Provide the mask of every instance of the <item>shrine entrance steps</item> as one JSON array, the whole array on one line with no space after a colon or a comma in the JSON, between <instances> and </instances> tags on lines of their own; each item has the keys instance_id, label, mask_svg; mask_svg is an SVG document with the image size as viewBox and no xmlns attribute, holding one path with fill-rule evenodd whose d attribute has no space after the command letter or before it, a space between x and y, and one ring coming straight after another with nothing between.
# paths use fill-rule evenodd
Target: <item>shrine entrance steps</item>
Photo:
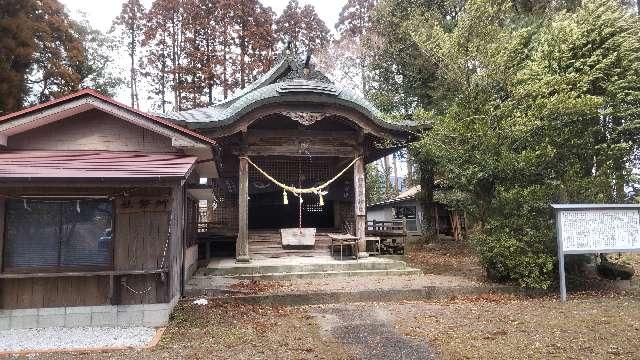
<instances>
[{"instance_id":1,"label":"shrine entrance steps","mask_svg":"<svg viewBox=\"0 0 640 360\"><path fill-rule=\"evenodd\" d=\"M409 267L405 262L393 259L371 257L357 260L348 259L340 260L325 254L325 256L302 257L290 256L279 258L255 259L248 263L237 263L231 258L211 260L207 266L199 269L185 286L185 296L196 296L205 294L212 295L217 293L223 289L227 289L229 284L242 280L279 280L283 281L301 279L317 279L347 277L355 277L413 275L421 274L420 270Z\"/></svg>"}]
</instances>

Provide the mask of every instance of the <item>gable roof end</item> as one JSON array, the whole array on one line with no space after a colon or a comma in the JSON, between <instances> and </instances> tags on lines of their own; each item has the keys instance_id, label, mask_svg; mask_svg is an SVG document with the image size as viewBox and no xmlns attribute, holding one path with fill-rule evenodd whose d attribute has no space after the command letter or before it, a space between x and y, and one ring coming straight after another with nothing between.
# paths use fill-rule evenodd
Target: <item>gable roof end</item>
<instances>
[{"instance_id":1,"label":"gable roof end","mask_svg":"<svg viewBox=\"0 0 640 360\"><path fill-rule=\"evenodd\" d=\"M30 116L38 118L50 118L49 123L92 108L96 108L116 116L127 115L131 119L123 119L129 121L133 119L147 121L166 133L172 133L202 145L211 146L216 144L214 140L167 120L130 107L102 94L92 89L84 89L77 92L15 112L0 116L0 140L6 141L7 136L25 131L31 127L18 124L12 127L12 123ZM73 105L68 111L69 115L62 110L56 113L55 109L66 105Z\"/></svg>"}]
</instances>

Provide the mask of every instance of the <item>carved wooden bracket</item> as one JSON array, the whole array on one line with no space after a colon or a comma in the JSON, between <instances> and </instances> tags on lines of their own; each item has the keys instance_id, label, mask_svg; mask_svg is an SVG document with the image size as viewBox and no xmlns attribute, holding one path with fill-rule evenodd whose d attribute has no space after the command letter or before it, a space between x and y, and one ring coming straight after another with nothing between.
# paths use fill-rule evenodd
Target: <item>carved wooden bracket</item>
<instances>
[{"instance_id":1,"label":"carved wooden bracket","mask_svg":"<svg viewBox=\"0 0 640 360\"><path fill-rule=\"evenodd\" d=\"M290 118L293 120L298 122L306 126L310 125L326 117L331 115L331 114L320 112L282 112L281 114Z\"/></svg>"}]
</instances>

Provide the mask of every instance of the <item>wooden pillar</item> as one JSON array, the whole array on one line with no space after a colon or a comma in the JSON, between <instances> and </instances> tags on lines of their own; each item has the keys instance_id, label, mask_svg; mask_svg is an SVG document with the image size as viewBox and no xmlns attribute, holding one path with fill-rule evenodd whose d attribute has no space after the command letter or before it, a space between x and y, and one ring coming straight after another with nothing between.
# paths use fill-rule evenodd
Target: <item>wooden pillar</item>
<instances>
[{"instance_id":1,"label":"wooden pillar","mask_svg":"<svg viewBox=\"0 0 640 360\"><path fill-rule=\"evenodd\" d=\"M0 198L0 272L2 272L3 264L3 259L4 253L3 255L4 243L4 234L6 233L5 228L6 224L5 223L5 211L6 205L5 200L4 198Z\"/></svg>"},{"instance_id":2,"label":"wooden pillar","mask_svg":"<svg viewBox=\"0 0 640 360\"><path fill-rule=\"evenodd\" d=\"M369 256L366 250L365 232L366 230L366 208L364 158L361 155L356 161L354 165L354 202L355 210L354 208L355 220L355 236L358 237L358 247L359 249L358 258L365 258Z\"/></svg>"},{"instance_id":3,"label":"wooden pillar","mask_svg":"<svg viewBox=\"0 0 640 360\"><path fill-rule=\"evenodd\" d=\"M236 244L236 262L249 262L250 260L248 245L248 162L246 157L240 157L239 162L239 195L238 208L239 212L238 233Z\"/></svg>"}]
</instances>

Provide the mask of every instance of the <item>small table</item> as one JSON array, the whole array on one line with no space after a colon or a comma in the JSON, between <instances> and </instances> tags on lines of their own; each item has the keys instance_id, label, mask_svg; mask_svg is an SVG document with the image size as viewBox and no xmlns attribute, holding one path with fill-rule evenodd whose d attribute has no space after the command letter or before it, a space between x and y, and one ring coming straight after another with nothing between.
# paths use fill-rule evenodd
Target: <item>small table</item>
<instances>
[{"instance_id":1,"label":"small table","mask_svg":"<svg viewBox=\"0 0 640 360\"><path fill-rule=\"evenodd\" d=\"M340 260L343 260L343 246L347 245L352 247L353 251L354 251L356 260L357 260L358 248L358 237L348 234L327 234L331 240L331 255L333 258L333 250L335 245L340 246Z\"/></svg>"}]
</instances>

